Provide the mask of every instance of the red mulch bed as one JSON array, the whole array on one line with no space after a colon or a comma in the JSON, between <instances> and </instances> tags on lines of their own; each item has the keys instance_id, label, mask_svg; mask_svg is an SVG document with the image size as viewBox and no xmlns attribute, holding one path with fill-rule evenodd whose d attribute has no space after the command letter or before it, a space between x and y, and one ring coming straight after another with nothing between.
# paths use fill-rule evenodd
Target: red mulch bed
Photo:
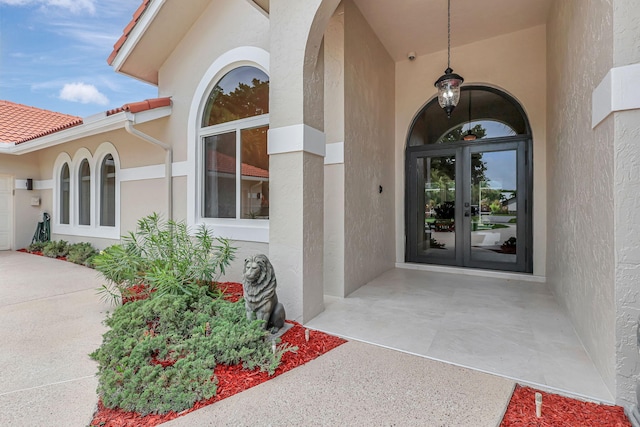
<instances>
[{"instance_id":1,"label":"red mulch bed","mask_svg":"<svg viewBox=\"0 0 640 427\"><path fill-rule=\"evenodd\" d=\"M571 427L581 426L632 427L621 406L611 406L582 401L544 392L527 387L517 385L513 394L500 427ZM542 409L540 418L536 418L535 392L542 393Z\"/></svg>"},{"instance_id":2,"label":"red mulch bed","mask_svg":"<svg viewBox=\"0 0 640 427\"><path fill-rule=\"evenodd\" d=\"M22 248L23 249L18 249L15 251L19 252L28 253L40 256L44 256L42 252L40 251L29 251L28 249ZM67 260L66 257L56 257L55 259L66 261Z\"/></svg>"},{"instance_id":3,"label":"red mulch bed","mask_svg":"<svg viewBox=\"0 0 640 427\"><path fill-rule=\"evenodd\" d=\"M310 331L308 343L305 336L305 328L297 322L286 321L294 326L281 336L282 342L299 348L296 352L287 352L282 356L281 363L272 376L257 369L252 371L243 370L241 364L231 366L219 365L215 368L214 373L218 380L217 391L215 396L208 400L197 402L194 407L180 413L170 412L164 415L152 415L142 416L134 412L127 412L122 410L105 408L101 401L98 402L98 409L90 425L94 426L115 427L151 427L166 422L193 411L209 405L260 384L294 368L302 365L333 349L346 342L343 339L316 331ZM243 294L241 284L232 282L218 283L219 288L224 294L224 298L233 302L239 301Z\"/></svg>"}]
</instances>

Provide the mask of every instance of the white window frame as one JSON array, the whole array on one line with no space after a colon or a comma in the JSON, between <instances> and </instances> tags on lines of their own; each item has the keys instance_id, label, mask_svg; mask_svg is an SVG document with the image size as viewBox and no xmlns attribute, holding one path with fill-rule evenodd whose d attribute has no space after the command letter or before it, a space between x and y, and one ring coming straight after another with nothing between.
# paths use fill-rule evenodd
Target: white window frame
<instances>
[{"instance_id":1,"label":"white window frame","mask_svg":"<svg viewBox=\"0 0 640 427\"><path fill-rule=\"evenodd\" d=\"M242 178L242 161L241 154L242 150L241 131L267 126L269 125L269 114L250 117L203 128L199 131L199 162L200 178L199 187L201 192L196 200L197 205L199 222L212 226L215 230L216 226L233 224L237 226L250 227L248 228L257 227L268 228L268 219L248 219L240 218L242 198L241 190ZM230 132L235 132L235 148L236 174L235 178L236 186L235 190L236 198L236 218L208 218L203 216L203 207L205 196L204 186L205 172L205 138Z\"/></svg>"},{"instance_id":2,"label":"white window frame","mask_svg":"<svg viewBox=\"0 0 640 427\"><path fill-rule=\"evenodd\" d=\"M257 127L269 125L269 114L247 118L203 128L202 123L202 116L209 94L224 76L232 70L244 66L250 66L258 69L269 75L269 53L261 48L246 46L233 49L224 53L215 60L203 76L194 94L189 114L188 145L187 161L190 166L187 177L187 223L192 229L203 224L212 230L215 235L239 241L260 242L269 243L269 220L233 218L204 218L202 207L204 199L204 142L204 137L231 130ZM237 170L241 175L241 165L237 163ZM241 162L239 153L236 157L236 162ZM236 142L236 150L240 149L240 145ZM239 139L239 132L235 135Z\"/></svg>"},{"instance_id":3,"label":"white window frame","mask_svg":"<svg viewBox=\"0 0 640 427\"><path fill-rule=\"evenodd\" d=\"M112 239L120 239L121 235L120 228L120 163L118 153L114 145L109 142L104 142L98 147L93 155L87 148L83 147L77 150L72 159L66 151L59 154L54 164L53 177L53 198L52 233L63 235ZM100 226L100 220L101 168L102 161L109 154L113 157L116 171L115 196L115 226ZM90 169L91 188L90 207L90 225L79 225L79 178L80 166L85 158L88 162ZM69 166L70 174L70 207L69 224L60 224L61 213L60 209L61 193L61 174L62 168L65 163Z\"/></svg>"}]
</instances>

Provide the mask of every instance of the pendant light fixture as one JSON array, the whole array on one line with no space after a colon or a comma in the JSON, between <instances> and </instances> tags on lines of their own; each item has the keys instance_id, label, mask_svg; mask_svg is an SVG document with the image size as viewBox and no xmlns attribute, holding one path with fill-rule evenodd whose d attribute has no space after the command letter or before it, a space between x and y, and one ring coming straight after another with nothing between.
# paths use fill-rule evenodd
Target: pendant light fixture
<instances>
[{"instance_id":1,"label":"pendant light fixture","mask_svg":"<svg viewBox=\"0 0 640 427\"><path fill-rule=\"evenodd\" d=\"M477 139L477 135L476 134L472 132L471 123L471 110L472 112L471 102L472 90L468 90L469 95L468 96L468 128L466 133L463 137L464 142L465 141L472 141Z\"/></svg>"},{"instance_id":2,"label":"pendant light fixture","mask_svg":"<svg viewBox=\"0 0 640 427\"><path fill-rule=\"evenodd\" d=\"M439 104L447 114L449 119L453 110L459 101L460 95L460 86L464 80L460 75L454 73L450 66L451 40L451 9L450 0L448 0L448 48L447 46L448 55L447 68L444 73L434 84L438 91L438 100Z\"/></svg>"}]
</instances>

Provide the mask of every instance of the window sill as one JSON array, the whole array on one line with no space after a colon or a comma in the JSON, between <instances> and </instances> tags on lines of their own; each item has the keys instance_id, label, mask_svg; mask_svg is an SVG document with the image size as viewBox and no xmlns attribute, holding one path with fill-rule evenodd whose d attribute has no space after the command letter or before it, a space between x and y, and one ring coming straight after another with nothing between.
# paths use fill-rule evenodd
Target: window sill
<instances>
[{"instance_id":1,"label":"window sill","mask_svg":"<svg viewBox=\"0 0 640 427\"><path fill-rule=\"evenodd\" d=\"M203 224L217 237L221 237L236 241L241 241L267 243L269 242L269 220L220 219L210 219L200 218L198 223L193 228L192 232L196 232L199 227Z\"/></svg>"},{"instance_id":2,"label":"window sill","mask_svg":"<svg viewBox=\"0 0 640 427\"><path fill-rule=\"evenodd\" d=\"M73 226L56 224L52 224L52 234L97 238L120 240L121 237L119 227L104 227L82 226Z\"/></svg>"}]
</instances>

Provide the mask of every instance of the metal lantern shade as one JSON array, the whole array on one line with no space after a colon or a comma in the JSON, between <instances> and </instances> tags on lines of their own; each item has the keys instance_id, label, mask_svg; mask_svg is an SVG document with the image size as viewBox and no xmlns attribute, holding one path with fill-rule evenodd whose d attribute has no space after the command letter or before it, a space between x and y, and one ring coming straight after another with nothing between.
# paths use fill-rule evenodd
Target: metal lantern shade
<instances>
[{"instance_id":1,"label":"metal lantern shade","mask_svg":"<svg viewBox=\"0 0 640 427\"><path fill-rule=\"evenodd\" d=\"M453 110L458 104L460 97L460 87L464 80L460 75L453 73L452 68L447 68L444 75L443 75L434 83L438 91L438 100L439 104L447 114L449 118Z\"/></svg>"}]
</instances>

